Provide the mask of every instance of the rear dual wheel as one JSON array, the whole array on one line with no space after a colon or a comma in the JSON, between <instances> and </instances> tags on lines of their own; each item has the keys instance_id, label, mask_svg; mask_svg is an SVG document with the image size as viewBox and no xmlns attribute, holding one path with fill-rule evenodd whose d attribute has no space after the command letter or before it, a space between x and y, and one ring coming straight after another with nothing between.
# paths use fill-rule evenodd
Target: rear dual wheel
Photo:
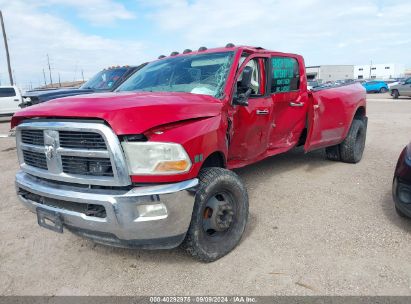
<instances>
[{"instance_id":1,"label":"rear dual wheel","mask_svg":"<svg viewBox=\"0 0 411 304\"><path fill-rule=\"evenodd\" d=\"M362 158L363 152L365 147L366 133L367 127L365 121L362 119L354 119L351 126L347 136L341 144L329 147L326 148L326 154L328 159L336 161L340 161L348 163L358 163Z\"/></svg>"},{"instance_id":2,"label":"rear dual wheel","mask_svg":"<svg viewBox=\"0 0 411 304\"><path fill-rule=\"evenodd\" d=\"M237 175L233 172L222 168L206 168L201 170L199 175L200 185L195 197L195 201L191 223L182 246L189 254L198 259L205 262L212 262L222 257L235 248L241 239L246 226L248 215L248 198L247 191Z\"/></svg>"}]
</instances>

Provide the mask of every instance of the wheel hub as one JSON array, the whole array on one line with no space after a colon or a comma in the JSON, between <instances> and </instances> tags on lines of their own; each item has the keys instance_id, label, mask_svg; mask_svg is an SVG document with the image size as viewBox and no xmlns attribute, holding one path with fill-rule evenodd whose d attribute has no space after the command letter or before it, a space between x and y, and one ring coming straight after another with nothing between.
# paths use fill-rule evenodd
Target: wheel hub
<instances>
[{"instance_id":1,"label":"wheel hub","mask_svg":"<svg viewBox=\"0 0 411 304\"><path fill-rule=\"evenodd\" d=\"M228 203L220 205L215 216L216 230L223 231L229 228L233 220L233 217L234 213L231 206Z\"/></svg>"},{"instance_id":2,"label":"wheel hub","mask_svg":"<svg viewBox=\"0 0 411 304\"><path fill-rule=\"evenodd\" d=\"M218 232L222 232L228 230L233 222L234 218L234 211L232 206L229 202L225 200L224 196L216 195L209 200L206 206L204 214L204 222L203 227L205 231L209 233Z\"/></svg>"}]
</instances>

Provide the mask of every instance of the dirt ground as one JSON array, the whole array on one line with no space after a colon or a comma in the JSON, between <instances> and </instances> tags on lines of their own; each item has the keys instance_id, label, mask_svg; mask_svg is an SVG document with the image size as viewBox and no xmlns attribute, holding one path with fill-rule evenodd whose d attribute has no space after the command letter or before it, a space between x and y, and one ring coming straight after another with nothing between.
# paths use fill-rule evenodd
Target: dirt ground
<instances>
[{"instance_id":1,"label":"dirt ground","mask_svg":"<svg viewBox=\"0 0 411 304\"><path fill-rule=\"evenodd\" d=\"M250 215L247 230L239 246L229 255L211 264L202 264L192 259L179 249L163 251L129 250L105 247L80 238L69 233L59 234L40 228L37 224L35 215L26 210L17 199L14 190L14 175L18 168L14 140L10 138L0 138L0 181L1 185L0 218L0 295L261 295L411 295L411 221L398 217L394 210L391 194L391 184L395 165L400 152L411 139L411 99L392 100L387 95L373 94L369 97L368 109L369 123L365 153L362 161L355 165L326 161L323 150L305 154L299 149L260 162L237 171L246 184L250 199ZM4 121L0 126L0 133L6 134L10 125Z\"/></svg>"}]
</instances>

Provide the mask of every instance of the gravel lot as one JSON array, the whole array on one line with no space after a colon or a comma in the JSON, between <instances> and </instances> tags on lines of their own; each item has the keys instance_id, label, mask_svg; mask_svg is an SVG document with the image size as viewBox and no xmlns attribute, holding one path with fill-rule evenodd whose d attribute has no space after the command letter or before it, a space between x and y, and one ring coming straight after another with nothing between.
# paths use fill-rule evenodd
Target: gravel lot
<instances>
[{"instance_id":1,"label":"gravel lot","mask_svg":"<svg viewBox=\"0 0 411 304\"><path fill-rule=\"evenodd\" d=\"M37 224L35 215L26 210L16 198L14 190L14 175L18 168L14 140L9 138L0 138L1 199L0 204L0 295L222 295L411 295L411 222L400 218L395 213L391 196L391 183L395 165L401 149L411 140L411 99L391 100L387 95L371 94L368 106L369 125L364 159L357 165L326 161L323 150L305 154L299 149L260 162L237 171L246 184L250 198L250 216L248 226L242 242L231 254L212 264L202 264L192 259L179 249L164 251L125 250L101 246L67 233L59 234L40 228ZM8 133L9 123L1 122L0 133Z\"/></svg>"}]
</instances>

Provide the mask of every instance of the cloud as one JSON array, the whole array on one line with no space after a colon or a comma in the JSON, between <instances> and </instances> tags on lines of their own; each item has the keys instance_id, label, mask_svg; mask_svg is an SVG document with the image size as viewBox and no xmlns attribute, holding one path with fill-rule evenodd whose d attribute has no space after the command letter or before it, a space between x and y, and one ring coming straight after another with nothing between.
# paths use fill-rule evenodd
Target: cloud
<instances>
[{"instance_id":1,"label":"cloud","mask_svg":"<svg viewBox=\"0 0 411 304\"><path fill-rule=\"evenodd\" d=\"M54 5L61 5L74 8L77 12L78 16L90 22L94 25L109 25L113 23L118 20L128 20L136 18L135 14L127 10L122 4L109 0L63 0L65 1L57 0L43 0L41 5L47 6Z\"/></svg>"},{"instance_id":2,"label":"cloud","mask_svg":"<svg viewBox=\"0 0 411 304\"><path fill-rule=\"evenodd\" d=\"M304 56L307 65L330 64L363 64L372 61L376 63L400 63L411 66L411 42L409 32L411 25L411 2L407 0L364 0L360 2L353 0L340 1L316 0L223 0L162 0L150 1L136 0L127 7L120 1L108 0L45 0L39 1L17 0L0 0L0 5L5 16L13 67L18 81L26 86L31 80L35 86L42 82L42 69L46 67L46 54L50 54L54 79L59 71L63 80L69 80L80 77L80 69L84 70L86 78L105 66L121 64L137 64L175 50L196 49L200 46L215 47L231 42L240 45L252 45L278 51L298 53ZM67 14L74 13L85 21L83 25L73 23L71 16L63 16L51 13L58 12L67 7ZM0 46L0 78L4 83L7 78L3 50ZM129 7L139 7L132 12Z\"/></svg>"},{"instance_id":3,"label":"cloud","mask_svg":"<svg viewBox=\"0 0 411 304\"><path fill-rule=\"evenodd\" d=\"M393 62L402 60L411 65L408 54L411 50L411 45L408 40L411 23L411 2L395 0L389 2L369 0L359 2L355 0L340 1L312 0L279 0L275 1L263 0L248 1L226 0L169 1L165 0L152 6L151 19L161 31L167 31L180 38L186 44L194 46L207 45L207 46L224 45L228 42L239 44L256 45L275 50L300 53L305 56L308 64L358 64L373 59L378 61ZM403 49L399 50L392 47L394 41L401 41ZM375 50L367 53L361 51L364 49Z\"/></svg>"},{"instance_id":4,"label":"cloud","mask_svg":"<svg viewBox=\"0 0 411 304\"><path fill-rule=\"evenodd\" d=\"M48 78L46 54L50 55L53 81L57 81L59 72L62 80L71 81L75 78L81 80L81 70L83 70L86 79L105 67L115 65L134 65L142 63L147 57L144 44L138 41L130 40L115 40L96 35L90 35L83 33L66 21L53 15L45 13L36 6L23 1L14 0L14 1L1 4L8 34L9 45L12 66L18 84L23 87L33 86L37 86L43 83L43 68L46 69L47 80ZM0 63L1 67L0 78L3 83L7 83L6 65L3 54L2 46L0 52Z\"/></svg>"}]
</instances>

